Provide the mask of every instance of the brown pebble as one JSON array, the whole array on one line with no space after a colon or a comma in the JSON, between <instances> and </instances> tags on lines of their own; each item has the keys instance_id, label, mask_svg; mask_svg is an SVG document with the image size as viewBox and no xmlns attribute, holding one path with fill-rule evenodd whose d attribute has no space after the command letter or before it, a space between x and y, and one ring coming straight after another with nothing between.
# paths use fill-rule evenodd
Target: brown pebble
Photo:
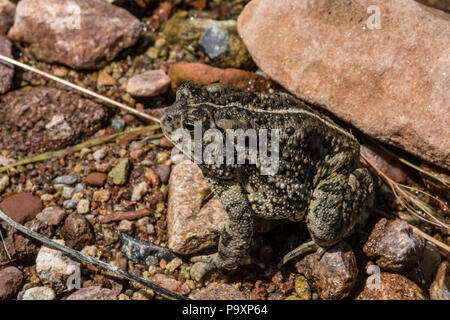
<instances>
[{"instance_id":1,"label":"brown pebble","mask_svg":"<svg viewBox=\"0 0 450 320\"><path fill-rule=\"evenodd\" d=\"M100 187L104 185L106 181L107 177L108 176L104 173L98 172L93 172L89 174L88 174L85 179L85 182L87 185Z\"/></svg>"}]
</instances>

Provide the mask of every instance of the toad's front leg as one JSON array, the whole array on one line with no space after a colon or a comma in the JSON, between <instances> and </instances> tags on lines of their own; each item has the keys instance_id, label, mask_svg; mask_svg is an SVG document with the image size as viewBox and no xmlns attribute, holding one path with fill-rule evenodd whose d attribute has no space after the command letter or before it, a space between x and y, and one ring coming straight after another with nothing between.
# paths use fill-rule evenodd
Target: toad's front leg
<instances>
[{"instance_id":1,"label":"toad's front leg","mask_svg":"<svg viewBox=\"0 0 450 320\"><path fill-rule=\"evenodd\" d=\"M251 243L253 232L253 222L252 213L246 196L242 188L239 184L233 184L228 186L224 185L212 187L214 193L218 195L229 217L227 224L223 233L221 234L217 253L211 255L194 257L190 261L197 262L206 262L203 268L197 272L195 278L199 279L208 272L214 269L232 269L237 267L241 261L247 257Z\"/></svg>"}]
</instances>

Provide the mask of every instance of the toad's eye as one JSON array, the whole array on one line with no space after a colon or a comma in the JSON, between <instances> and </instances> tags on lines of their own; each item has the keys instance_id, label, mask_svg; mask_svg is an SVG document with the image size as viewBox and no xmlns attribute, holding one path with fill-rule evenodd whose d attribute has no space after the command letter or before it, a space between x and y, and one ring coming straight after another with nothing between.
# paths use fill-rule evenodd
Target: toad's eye
<instances>
[{"instance_id":1,"label":"toad's eye","mask_svg":"<svg viewBox=\"0 0 450 320\"><path fill-rule=\"evenodd\" d=\"M194 122L190 120L185 120L183 123L185 129L189 130L190 131L194 131L195 127L194 124Z\"/></svg>"}]
</instances>

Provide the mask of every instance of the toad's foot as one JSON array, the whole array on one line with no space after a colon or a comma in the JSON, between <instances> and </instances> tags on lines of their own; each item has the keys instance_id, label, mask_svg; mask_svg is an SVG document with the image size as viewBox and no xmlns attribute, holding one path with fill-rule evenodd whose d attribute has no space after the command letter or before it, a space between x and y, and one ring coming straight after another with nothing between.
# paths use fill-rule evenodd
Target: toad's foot
<instances>
[{"instance_id":1,"label":"toad's foot","mask_svg":"<svg viewBox=\"0 0 450 320\"><path fill-rule=\"evenodd\" d=\"M237 268L238 264L231 265L227 263L221 259L218 253L213 253L215 254L197 256L190 259L190 261L195 263L200 262L204 262L201 264L197 264L196 269L193 276L194 280L199 280L210 271L218 269L225 269L232 270Z\"/></svg>"},{"instance_id":2,"label":"toad's foot","mask_svg":"<svg viewBox=\"0 0 450 320\"><path fill-rule=\"evenodd\" d=\"M314 241L310 240L310 241L305 242L296 248L285 255L280 262L277 267L280 268L289 261L305 253L312 252L317 252L320 260L321 258L325 252L325 249L317 245Z\"/></svg>"}]
</instances>

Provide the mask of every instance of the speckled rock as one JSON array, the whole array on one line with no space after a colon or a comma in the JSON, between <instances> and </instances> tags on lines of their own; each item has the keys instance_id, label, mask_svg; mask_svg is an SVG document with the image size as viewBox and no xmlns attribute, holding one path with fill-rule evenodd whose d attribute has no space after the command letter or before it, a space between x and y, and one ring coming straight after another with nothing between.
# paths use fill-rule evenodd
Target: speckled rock
<instances>
[{"instance_id":1,"label":"speckled rock","mask_svg":"<svg viewBox=\"0 0 450 320\"><path fill-rule=\"evenodd\" d=\"M11 267L6 267L0 270L0 300L4 300L14 298L20 289L22 285L23 279L23 274L20 270L15 267L9 266Z\"/></svg>"},{"instance_id":2,"label":"speckled rock","mask_svg":"<svg viewBox=\"0 0 450 320\"><path fill-rule=\"evenodd\" d=\"M47 223L47 224L51 226L55 226L59 225L66 216L68 214L60 207L47 207L39 213L36 217L37 219Z\"/></svg>"},{"instance_id":3,"label":"speckled rock","mask_svg":"<svg viewBox=\"0 0 450 320\"><path fill-rule=\"evenodd\" d=\"M72 214L67 217L64 223L62 231L63 236L65 241L68 246L77 250L81 250L86 246L94 243L95 237L92 226L86 218L77 214Z\"/></svg>"},{"instance_id":4,"label":"speckled rock","mask_svg":"<svg viewBox=\"0 0 450 320\"><path fill-rule=\"evenodd\" d=\"M6 213L10 217L15 221L21 224L34 218L42 209L42 204L40 198L35 196L30 193L17 193L7 196L0 204L0 209Z\"/></svg>"},{"instance_id":5,"label":"speckled rock","mask_svg":"<svg viewBox=\"0 0 450 320\"><path fill-rule=\"evenodd\" d=\"M167 220L168 226L168 247L176 253L185 254L191 254L212 246L217 245L220 233L223 229L227 219L227 215L219 200L215 197L210 200L201 208L203 200L210 194L209 188L198 166L189 161L185 161L173 167L169 183L169 194Z\"/></svg>"},{"instance_id":6,"label":"speckled rock","mask_svg":"<svg viewBox=\"0 0 450 320\"><path fill-rule=\"evenodd\" d=\"M63 149L67 146L71 146L92 135L109 122L109 110L89 99L82 98L79 94L54 88L38 86L39 87L29 87L14 91L0 97L0 103L2 107L0 111L0 121L2 125L0 129L0 150L6 149L10 151L13 156L18 154L26 156L53 150Z\"/></svg>"},{"instance_id":7,"label":"speckled rock","mask_svg":"<svg viewBox=\"0 0 450 320\"><path fill-rule=\"evenodd\" d=\"M433 300L450 300L450 269L448 261L445 261L441 263L435 277L435 278L429 289L430 297Z\"/></svg>"},{"instance_id":8,"label":"speckled rock","mask_svg":"<svg viewBox=\"0 0 450 320\"><path fill-rule=\"evenodd\" d=\"M198 300L246 300L249 298L233 286L229 284L221 283L212 283L204 288L194 292L190 296L191 299Z\"/></svg>"},{"instance_id":9,"label":"speckled rock","mask_svg":"<svg viewBox=\"0 0 450 320\"><path fill-rule=\"evenodd\" d=\"M150 70L135 76L128 80L127 84L126 91L133 96L140 97L152 97L157 96L163 94L167 91L170 86L170 79L163 70Z\"/></svg>"},{"instance_id":10,"label":"speckled rock","mask_svg":"<svg viewBox=\"0 0 450 320\"><path fill-rule=\"evenodd\" d=\"M67 300L117 300L117 294L112 290L107 288L103 288L99 286L91 286L89 287L80 289L69 295L66 299Z\"/></svg>"},{"instance_id":11,"label":"speckled rock","mask_svg":"<svg viewBox=\"0 0 450 320\"><path fill-rule=\"evenodd\" d=\"M199 63L178 62L170 67L168 74L171 79L172 90L176 90L178 86L187 81L191 80L202 86L217 82L224 84L229 84L240 88L245 91L255 91L265 93L269 93L273 91L276 86L272 81L267 79L262 76L255 73L232 68L224 69L217 68Z\"/></svg>"},{"instance_id":12,"label":"speckled rock","mask_svg":"<svg viewBox=\"0 0 450 320\"><path fill-rule=\"evenodd\" d=\"M4 94L11 88L14 72L14 67L10 64L2 61L0 64L0 94ZM12 58L12 45L11 41L4 37L0 35L0 54L4 55L8 57ZM0 13L0 25L1 23L1 11Z\"/></svg>"},{"instance_id":13,"label":"speckled rock","mask_svg":"<svg viewBox=\"0 0 450 320\"><path fill-rule=\"evenodd\" d=\"M174 277L168 275L157 273L152 277L152 281L156 284L162 286L162 287L172 291L179 292L180 292L181 287L182 283L174 278Z\"/></svg>"},{"instance_id":14,"label":"speckled rock","mask_svg":"<svg viewBox=\"0 0 450 320\"><path fill-rule=\"evenodd\" d=\"M376 224L363 248L364 253L371 259L376 262L378 266L388 271L395 272L403 272L407 271L413 267L423 254L426 242L421 236L417 235L405 221L399 220L388 220L383 218Z\"/></svg>"},{"instance_id":15,"label":"speckled rock","mask_svg":"<svg viewBox=\"0 0 450 320\"><path fill-rule=\"evenodd\" d=\"M244 69L252 67L254 65L248 52L245 46L237 33L236 22L235 20L220 21L208 19L183 19L173 18L164 23L161 28L162 35L166 38L169 43L181 45L194 50L203 50L211 59L214 64L223 68L239 68Z\"/></svg>"},{"instance_id":16,"label":"speckled rock","mask_svg":"<svg viewBox=\"0 0 450 320\"><path fill-rule=\"evenodd\" d=\"M30 43L29 52L39 60L51 63L62 63L76 69L91 69L103 65L105 61L112 61L120 51L135 44L142 31L142 25L137 19L125 10L110 4L102 0L21 0L17 6L15 19L13 27L9 31L8 35L12 40Z\"/></svg>"},{"instance_id":17,"label":"speckled rock","mask_svg":"<svg viewBox=\"0 0 450 320\"><path fill-rule=\"evenodd\" d=\"M124 211L126 212L119 211L111 213L107 215L103 218L102 223L109 223L114 221L129 220L136 220L145 217L150 216L153 212L153 211L145 209L137 211Z\"/></svg>"},{"instance_id":18,"label":"speckled rock","mask_svg":"<svg viewBox=\"0 0 450 320\"><path fill-rule=\"evenodd\" d=\"M363 288L356 298L356 300L425 300L423 293L419 287L412 281L401 275L382 272L379 279L379 286L370 280L366 280Z\"/></svg>"},{"instance_id":19,"label":"speckled rock","mask_svg":"<svg viewBox=\"0 0 450 320\"><path fill-rule=\"evenodd\" d=\"M131 164L130 159L126 158L120 160L116 166L109 172L108 176L113 179L114 184L117 185L123 185L127 182L129 173L130 172Z\"/></svg>"},{"instance_id":20,"label":"speckled rock","mask_svg":"<svg viewBox=\"0 0 450 320\"><path fill-rule=\"evenodd\" d=\"M67 289L67 282L72 274L73 275L80 266L79 263L72 260L59 251L43 246L40 250L36 259L36 270L40 280L43 284L52 288L57 294L61 293ZM60 240L55 240L63 245L64 241Z\"/></svg>"},{"instance_id":21,"label":"speckled rock","mask_svg":"<svg viewBox=\"0 0 450 320\"><path fill-rule=\"evenodd\" d=\"M15 4L7 0L0 0L0 35L2 35L6 34L9 29L12 25L14 21L14 17L16 6Z\"/></svg>"},{"instance_id":22,"label":"speckled rock","mask_svg":"<svg viewBox=\"0 0 450 320\"><path fill-rule=\"evenodd\" d=\"M250 2L241 13L238 20L238 31L257 65L269 76L302 99L324 107L342 119L351 123L366 134L405 150L443 167L450 168L450 115L448 111L450 86L450 16L442 11L430 8L411 0L384 1L375 3L371 0L356 0L348 1L334 0L326 1L256 0Z\"/></svg>"},{"instance_id":23,"label":"speckled rock","mask_svg":"<svg viewBox=\"0 0 450 320\"><path fill-rule=\"evenodd\" d=\"M28 289L23 293L22 300L55 300L55 293L52 288L46 287L35 287Z\"/></svg>"},{"instance_id":24,"label":"speckled rock","mask_svg":"<svg viewBox=\"0 0 450 320\"><path fill-rule=\"evenodd\" d=\"M358 272L355 256L350 246L346 243L342 241L326 251L320 259L317 253L308 254L295 264L298 272L306 277L313 288L319 294L322 299L331 300L343 299L348 296L356 283Z\"/></svg>"}]
</instances>

